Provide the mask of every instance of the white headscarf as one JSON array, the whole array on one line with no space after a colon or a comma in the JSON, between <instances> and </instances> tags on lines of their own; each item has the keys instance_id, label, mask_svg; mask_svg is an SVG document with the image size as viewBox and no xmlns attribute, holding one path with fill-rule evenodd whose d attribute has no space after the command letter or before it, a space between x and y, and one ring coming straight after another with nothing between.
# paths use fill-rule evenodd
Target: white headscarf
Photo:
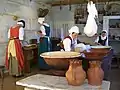
<instances>
[{"instance_id":1,"label":"white headscarf","mask_svg":"<svg viewBox=\"0 0 120 90\"><path fill-rule=\"evenodd\" d=\"M79 28L76 26L75 26L71 27L71 29L69 31L70 34L74 33L72 32L79 33Z\"/></svg>"},{"instance_id":2,"label":"white headscarf","mask_svg":"<svg viewBox=\"0 0 120 90\"><path fill-rule=\"evenodd\" d=\"M23 27L23 23L21 22L17 22L18 25L22 25Z\"/></svg>"},{"instance_id":3,"label":"white headscarf","mask_svg":"<svg viewBox=\"0 0 120 90\"><path fill-rule=\"evenodd\" d=\"M44 18L38 18L38 22L41 24L43 24L43 21L46 19Z\"/></svg>"},{"instance_id":4,"label":"white headscarf","mask_svg":"<svg viewBox=\"0 0 120 90\"><path fill-rule=\"evenodd\" d=\"M107 31L106 30L102 30L103 33L103 31L107 33Z\"/></svg>"},{"instance_id":5,"label":"white headscarf","mask_svg":"<svg viewBox=\"0 0 120 90\"><path fill-rule=\"evenodd\" d=\"M106 36L104 36L104 38L101 34L101 39L104 40L108 37ZM107 35L107 31L106 30L102 30L103 33L103 31L106 32Z\"/></svg>"}]
</instances>

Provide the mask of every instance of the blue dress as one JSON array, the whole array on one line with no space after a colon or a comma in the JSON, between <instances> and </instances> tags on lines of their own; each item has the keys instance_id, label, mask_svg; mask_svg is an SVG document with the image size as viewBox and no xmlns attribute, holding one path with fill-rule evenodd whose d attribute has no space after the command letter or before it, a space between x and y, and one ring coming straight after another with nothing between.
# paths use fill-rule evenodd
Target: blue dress
<instances>
[{"instance_id":1,"label":"blue dress","mask_svg":"<svg viewBox=\"0 0 120 90\"><path fill-rule=\"evenodd\" d=\"M50 27L48 27L44 25L46 34L46 36L40 38L40 43L38 45L38 60L39 68L42 69L48 69L51 67L47 64L46 64L45 60L41 57L40 56L41 53L47 52L51 51L51 45L49 36L50 34Z\"/></svg>"}]
</instances>

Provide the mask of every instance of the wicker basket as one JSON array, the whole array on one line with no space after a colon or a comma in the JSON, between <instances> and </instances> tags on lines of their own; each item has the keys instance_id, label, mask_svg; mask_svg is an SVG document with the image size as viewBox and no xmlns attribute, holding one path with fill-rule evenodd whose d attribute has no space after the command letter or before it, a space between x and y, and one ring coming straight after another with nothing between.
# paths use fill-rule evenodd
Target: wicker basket
<instances>
[{"instance_id":1,"label":"wicker basket","mask_svg":"<svg viewBox=\"0 0 120 90\"><path fill-rule=\"evenodd\" d=\"M30 44L25 46L24 45L23 49L28 50L37 48L37 45L35 44Z\"/></svg>"}]
</instances>

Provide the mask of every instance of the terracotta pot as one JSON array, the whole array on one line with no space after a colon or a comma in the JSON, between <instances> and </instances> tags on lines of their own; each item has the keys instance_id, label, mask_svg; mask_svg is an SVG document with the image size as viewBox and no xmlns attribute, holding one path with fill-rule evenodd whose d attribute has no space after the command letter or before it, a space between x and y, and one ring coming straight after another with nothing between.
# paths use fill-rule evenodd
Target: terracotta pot
<instances>
[{"instance_id":1,"label":"terracotta pot","mask_svg":"<svg viewBox=\"0 0 120 90\"><path fill-rule=\"evenodd\" d=\"M89 68L87 73L88 75L88 82L89 84L94 86L98 86L102 84L103 76L104 78L104 73L102 69L101 68L101 62L99 61L92 61L88 62L90 63L90 68Z\"/></svg>"},{"instance_id":2,"label":"terracotta pot","mask_svg":"<svg viewBox=\"0 0 120 90\"><path fill-rule=\"evenodd\" d=\"M86 52L86 51L83 52L85 55L87 59L92 60L101 61L105 55L106 56L110 51L111 50L103 49L91 49L90 52Z\"/></svg>"},{"instance_id":3,"label":"terracotta pot","mask_svg":"<svg viewBox=\"0 0 120 90\"><path fill-rule=\"evenodd\" d=\"M84 82L86 78L86 74L82 67L82 61L80 60L71 60L70 63L68 71L66 73L66 78L68 82L69 85L78 86L84 83Z\"/></svg>"}]
</instances>

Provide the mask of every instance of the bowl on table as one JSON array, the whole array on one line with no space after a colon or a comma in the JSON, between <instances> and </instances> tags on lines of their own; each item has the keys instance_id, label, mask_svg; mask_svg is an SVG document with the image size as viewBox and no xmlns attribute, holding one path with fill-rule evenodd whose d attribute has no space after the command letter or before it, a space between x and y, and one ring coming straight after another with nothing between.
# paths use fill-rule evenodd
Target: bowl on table
<instances>
[{"instance_id":1,"label":"bowl on table","mask_svg":"<svg viewBox=\"0 0 120 90\"><path fill-rule=\"evenodd\" d=\"M78 60L78 56L79 57L82 55L80 53L76 52L62 51L55 51L51 52L46 52L39 55L44 58L45 61L48 65L52 66L57 69L62 70L67 70L69 66L69 61L72 60Z\"/></svg>"},{"instance_id":2,"label":"bowl on table","mask_svg":"<svg viewBox=\"0 0 120 90\"><path fill-rule=\"evenodd\" d=\"M97 59L95 60L102 60L102 58L108 54L111 48L111 46L91 46L90 52L84 52L84 53L87 59L88 58L93 60Z\"/></svg>"}]
</instances>

